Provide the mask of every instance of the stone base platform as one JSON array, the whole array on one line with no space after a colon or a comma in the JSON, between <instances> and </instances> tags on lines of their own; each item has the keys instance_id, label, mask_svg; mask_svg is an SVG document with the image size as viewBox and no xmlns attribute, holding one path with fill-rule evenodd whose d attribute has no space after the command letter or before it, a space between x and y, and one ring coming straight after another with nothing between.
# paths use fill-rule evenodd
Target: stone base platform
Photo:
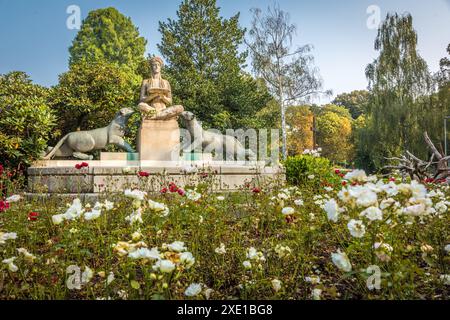
<instances>
[{"instance_id":1,"label":"stone base platform","mask_svg":"<svg viewBox=\"0 0 450 320\"><path fill-rule=\"evenodd\" d=\"M204 182L211 183L215 191L238 191L245 183L258 184L263 181L285 181L284 171L279 167L266 167L262 162L251 162L182 161L175 162L122 160L85 161L89 166L78 170L74 167L82 161L70 160L46 160L37 162L28 169L28 188L29 194L40 195L63 194L67 195L80 194L95 196L105 192L120 192L128 188L136 188L150 192L159 192L162 187L167 187L171 181L181 187L194 185Z\"/></svg>"}]
</instances>

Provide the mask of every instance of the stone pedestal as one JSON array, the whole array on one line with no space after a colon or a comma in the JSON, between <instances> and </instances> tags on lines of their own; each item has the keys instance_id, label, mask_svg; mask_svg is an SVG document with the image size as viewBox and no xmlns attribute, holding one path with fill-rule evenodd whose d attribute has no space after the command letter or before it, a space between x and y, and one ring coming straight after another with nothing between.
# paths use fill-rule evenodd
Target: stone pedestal
<instances>
[{"instance_id":1,"label":"stone pedestal","mask_svg":"<svg viewBox=\"0 0 450 320\"><path fill-rule=\"evenodd\" d=\"M178 123L176 119L172 119L170 120L143 120L138 135L138 149L141 161L147 161L151 160L156 161L178 161L180 156L180 132Z\"/></svg>"}]
</instances>

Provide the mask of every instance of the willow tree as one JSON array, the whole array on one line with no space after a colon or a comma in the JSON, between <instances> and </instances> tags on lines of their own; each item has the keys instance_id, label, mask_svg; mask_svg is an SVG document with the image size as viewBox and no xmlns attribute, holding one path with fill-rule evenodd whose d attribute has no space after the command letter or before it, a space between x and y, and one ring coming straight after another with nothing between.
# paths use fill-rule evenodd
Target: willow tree
<instances>
[{"instance_id":1,"label":"willow tree","mask_svg":"<svg viewBox=\"0 0 450 320\"><path fill-rule=\"evenodd\" d=\"M428 103L423 100L430 96L433 82L426 63L417 52L417 34L413 27L413 20L411 14L402 15L394 14L388 14L378 31L375 43L375 50L379 51L379 57L366 67L366 75L369 81L370 98L368 105L368 115L369 127L366 134L372 138L364 140L370 143L370 148L365 148L371 153L370 157L377 167L385 163L385 157L397 156L407 150L422 153L427 151L422 142L422 135L430 115L429 116Z\"/></svg>"},{"instance_id":2,"label":"willow tree","mask_svg":"<svg viewBox=\"0 0 450 320\"><path fill-rule=\"evenodd\" d=\"M283 157L285 160L287 153L286 107L301 104L320 92L322 85L318 70L314 65L314 59L311 53L312 48L309 44L293 49L293 38L296 32L296 26L290 22L290 15L276 6L270 7L264 15L260 9L252 9L253 13L252 27L249 32L250 38L247 42L251 52L253 69L257 75L265 80L269 90L278 101L281 109L282 149Z\"/></svg>"}]
</instances>

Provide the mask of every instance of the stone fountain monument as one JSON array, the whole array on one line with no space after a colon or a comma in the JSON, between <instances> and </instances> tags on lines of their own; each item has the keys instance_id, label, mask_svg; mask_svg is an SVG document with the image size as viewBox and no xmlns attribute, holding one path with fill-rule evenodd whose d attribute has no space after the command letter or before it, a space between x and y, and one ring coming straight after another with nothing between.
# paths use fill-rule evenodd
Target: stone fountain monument
<instances>
[{"instance_id":1,"label":"stone fountain monument","mask_svg":"<svg viewBox=\"0 0 450 320\"><path fill-rule=\"evenodd\" d=\"M277 165L268 167L264 161L256 161L256 157L252 151L245 148L235 137L205 131L192 113L185 111L182 105L172 105L172 93L170 83L161 77L162 59L155 56L150 59L151 69L151 77L143 81L140 94L140 100L137 107L142 119L137 138L137 153L124 139L128 119L135 110L127 108L120 109L113 120L107 127L86 131L73 132L66 135L38 161L28 169L29 179L29 191L31 196L41 195L46 196L54 194L97 198L102 191L120 191L127 187L142 187L142 178L148 179L145 187L155 192L161 190L161 174L165 176L164 181L170 180L180 186L198 181L198 177L187 180L185 175L198 171L213 173L217 177L214 189L219 190L236 190L241 186L252 182L257 176L259 180L269 178L280 177L284 179L283 170ZM227 148L232 151L231 157L243 156L248 157L250 161L215 161L209 153L202 154L199 159L186 158L183 152L191 153L181 147L180 128L178 122L180 115L187 128L188 134L199 136L197 148L211 150L210 146L222 153ZM104 150L110 143L124 150L126 152L100 152L100 160L94 160L90 152L97 150Z\"/></svg>"}]
</instances>

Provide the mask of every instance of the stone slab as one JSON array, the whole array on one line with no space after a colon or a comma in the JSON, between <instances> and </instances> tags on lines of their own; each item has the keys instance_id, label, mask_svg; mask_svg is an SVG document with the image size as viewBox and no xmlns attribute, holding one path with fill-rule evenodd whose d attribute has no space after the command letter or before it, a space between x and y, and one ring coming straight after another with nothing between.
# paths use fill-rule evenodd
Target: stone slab
<instances>
[{"instance_id":1,"label":"stone slab","mask_svg":"<svg viewBox=\"0 0 450 320\"><path fill-rule=\"evenodd\" d=\"M140 161L139 154L139 153L116 152L101 152L100 155L100 161L106 161L113 160L118 161L116 160L123 161Z\"/></svg>"},{"instance_id":2,"label":"stone slab","mask_svg":"<svg viewBox=\"0 0 450 320\"><path fill-rule=\"evenodd\" d=\"M255 179L271 179L281 176L284 180L284 170L278 167L265 167L260 163L255 163L251 166L246 166L241 163L232 165L228 162L214 162L209 163L192 161L166 162L155 161L145 162L138 162L138 165L130 166L116 166L115 161L88 161L89 167L78 170L72 165L80 162L70 160L66 161L58 160L51 160L29 168L28 190L32 193L66 194L81 193L119 192L126 188L138 188L157 192L163 187L173 182L182 187L189 185L195 185L207 179L214 182L214 190L222 191L231 190L237 190L246 183L250 182ZM148 177L138 176L138 171L144 171L148 173ZM107 167L106 163L115 164Z\"/></svg>"},{"instance_id":3,"label":"stone slab","mask_svg":"<svg viewBox=\"0 0 450 320\"><path fill-rule=\"evenodd\" d=\"M138 149L140 156L140 160L178 161L180 157L180 132L178 122L175 118L170 120L144 120L141 124L138 134Z\"/></svg>"}]
</instances>

